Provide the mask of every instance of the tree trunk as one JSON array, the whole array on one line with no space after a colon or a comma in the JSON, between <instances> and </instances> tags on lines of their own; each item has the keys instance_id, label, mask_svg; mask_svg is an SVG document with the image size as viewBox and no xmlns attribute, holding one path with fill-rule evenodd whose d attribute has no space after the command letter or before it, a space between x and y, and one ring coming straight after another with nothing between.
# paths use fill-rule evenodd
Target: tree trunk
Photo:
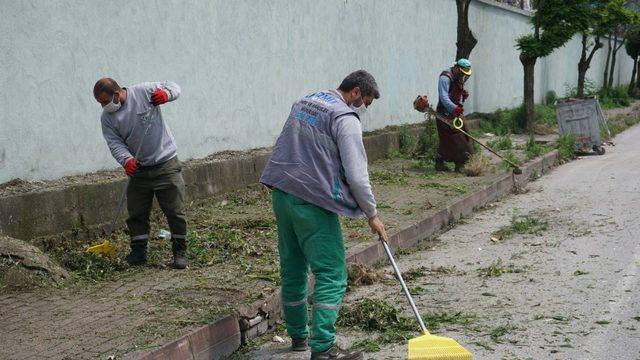
<instances>
[{"instance_id":1,"label":"tree trunk","mask_svg":"<svg viewBox=\"0 0 640 360\"><path fill-rule=\"evenodd\" d=\"M630 96L634 96L635 92L637 67L638 57L634 58L634 64L632 70L631 78L628 89L628 93Z\"/></svg>"},{"instance_id":2,"label":"tree trunk","mask_svg":"<svg viewBox=\"0 0 640 360\"><path fill-rule=\"evenodd\" d=\"M471 0L456 0L457 12L457 38L456 47L457 45L456 61L461 58L466 58L468 59L473 49L477 43L477 40L469 27L468 17L468 13Z\"/></svg>"},{"instance_id":3,"label":"tree trunk","mask_svg":"<svg viewBox=\"0 0 640 360\"><path fill-rule=\"evenodd\" d=\"M524 75L524 116L525 114L524 125L525 130L530 131L535 120L534 91L534 82L535 66L537 59L535 58L527 58L522 56L522 53L520 56L520 60L523 65Z\"/></svg>"},{"instance_id":4,"label":"tree trunk","mask_svg":"<svg viewBox=\"0 0 640 360\"><path fill-rule=\"evenodd\" d=\"M620 45L617 45L618 36L618 32L616 31L614 39L613 51L612 52L610 69L609 74L609 78L608 86L610 89L613 85L614 79L614 73L616 62L616 55L618 51L621 47L622 47L623 43L622 41Z\"/></svg>"},{"instance_id":5,"label":"tree trunk","mask_svg":"<svg viewBox=\"0 0 640 360\"><path fill-rule=\"evenodd\" d=\"M584 89L585 85L586 73L590 66L592 60L596 51L604 45L600 41L600 37L596 35L595 39L594 44L588 56L587 57L588 39L589 35L586 33L582 33L582 49L581 56L580 60L578 64L578 78L577 93L577 97L581 98L584 97Z\"/></svg>"},{"instance_id":6,"label":"tree trunk","mask_svg":"<svg viewBox=\"0 0 640 360\"><path fill-rule=\"evenodd\" d=\"M611 54L612 50L611 41L611 35L613 34L609 34L608 39L608 48L605 66L604 69L604 76L603 83L602 87L604 88L608 87L609 76L609 67Z\"/></svg>"}]
</instances>

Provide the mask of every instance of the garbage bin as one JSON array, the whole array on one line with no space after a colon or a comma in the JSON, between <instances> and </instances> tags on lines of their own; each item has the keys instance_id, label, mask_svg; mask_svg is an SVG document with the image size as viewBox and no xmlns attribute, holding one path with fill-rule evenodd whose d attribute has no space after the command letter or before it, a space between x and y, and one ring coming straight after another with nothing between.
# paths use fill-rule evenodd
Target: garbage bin
<instances>
[{"instance_id":1,"label":"garbage bin","mask_svg":"<svg viewBox=\"0 0 640 360\"><path fill-rule=\"evenodd\" d=\"M573 134L576 140L576 147L580 150L587 148L591 149L599 155L603 155L606 150L602 147L601 126L608 132L608 127L596 95L588 98L560 100L555 102L557 120L561 134Z\"/></svg>"}]
</instances>

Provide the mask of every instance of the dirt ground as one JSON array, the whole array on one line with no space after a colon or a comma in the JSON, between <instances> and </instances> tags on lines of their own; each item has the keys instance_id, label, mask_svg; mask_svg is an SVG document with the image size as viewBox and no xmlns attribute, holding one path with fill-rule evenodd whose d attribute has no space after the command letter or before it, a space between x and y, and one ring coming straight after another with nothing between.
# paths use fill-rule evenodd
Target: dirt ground
<instances>
[{"instance_id":1,"label":"dirt ground","mask_svg":"<svg viewBox=\"0 0 640 360\"><path fill-rule=\"evenodd\" d=\"M487 207L435 239L423 242L417 251L398 255L399 268L409 277L408 284L418 307L434 333L454 338L471 351L476 359L640 359L640 246L637 241L639 204L640 152L635 140L640 136L640 127L636 126L615 139L616 147L608 147L605 156L587 156L556 169L552 174L528 185L524 194L513 195ZM349 327L340 329L339 343L346 347L357 344L369 351L365 356L370 359L402 359L406 357L406 341L400 338L388 343L389 330L395 325L388 323L384 331L364 331ZM353 308L365 299L381 301L395 307L407 320L413 317L398 283L389 275L390 279L368 286L352 287L343 304L343 312ZM286 351L287 344L276 343L268 336L253 344L254 349L239 355L243 359L306 359L309 354L296 354ZM288 341L281 326L277 334ZM412 334L406 332L399 335L419 336L417 329ZM381 271L391 274L392 269L385 267Z\"/></svg>"}]
</instances>

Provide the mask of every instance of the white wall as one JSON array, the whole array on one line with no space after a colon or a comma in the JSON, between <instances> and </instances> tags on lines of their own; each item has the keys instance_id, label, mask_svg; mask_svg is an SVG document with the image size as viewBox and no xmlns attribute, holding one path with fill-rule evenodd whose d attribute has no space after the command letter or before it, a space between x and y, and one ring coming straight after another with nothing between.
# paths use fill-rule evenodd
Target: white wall
<instances>
[{"instance_id":1,"label":"white wall","mask_svg":"<svg viewBox=\"0 0 640 360\"><path fill-rule=\"evenodd\" d=\"M100 2L93 0L22 0L0 2L0 83L3 89L0 99L0 183L18 177L25 179L49 179L116 167L100 133L99 117L101 110L91 95L94 82L102 76L111 76L124 85L153 80L171 79L181 85L184 93L178 101L164 106L163 112L176 137L181 159L202 157L223 150L239 150L272 145L288 113L291 103L306 92L336 87L347 73L363 67L377 78L383 97L370 108L365 123L365 131L422 119L410 106L417 93L426 93L435 101L437 92L437 74L452 63L455 53L456 17L455 0L274 0L270 1L248 0L140 0L128 2ZM484 112L520 104L522 94L522 69L514 46L516 36L531 31L528 17L516 11L506 10L490 1L476 0L470 10L471 26L480 41L470 57L475 71L469 84L472 95L466 110ZM564 94L564 82L575 84L580 42L576 39L537 65L536 94L538 101L548 88ZM627 83L633 62L620 50L617 83ZM600 51L587 77L601 82L604 51Z\"/></svg>"}]
</instances>

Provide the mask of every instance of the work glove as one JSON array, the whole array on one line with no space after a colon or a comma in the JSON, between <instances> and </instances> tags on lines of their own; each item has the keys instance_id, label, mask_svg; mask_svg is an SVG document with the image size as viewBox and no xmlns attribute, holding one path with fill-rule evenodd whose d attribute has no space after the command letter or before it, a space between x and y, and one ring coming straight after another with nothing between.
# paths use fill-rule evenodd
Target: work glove
<instances>
[{"instance_id":1,"label":"work glove","mask_svg":"<svg viewBox=\"0 0 640 360\"><path fill-rule=\"evenodd\" d=\"M426 112L429 105L427 96L423 95L418 95L416 99L414 100L413 105L414 109L420 112Z\"/></svg>"},{"instance_id":2,"label":"work glove","mask_svg":"<svg viewBox=\"0 0 640 360\"><path fill-rule=\"evenodd\" d=\"M459 117L463 115L464 111L462 105L457 105L454 112L456 117Z\"/></svg>"},{"instance_id":3,"label":"work glove","mask_svg":"<svg viewBox=\"0 0 640 360\"><path fill-rule=\"evenodd\" d=\"M140 165L139 161L133 157L130 157L125 163L123 167L128 176L132 177L133 176Z\"/></svg>"},{"instance_id":4,"label":"work glove","mask_svg":"<svg viewBox=\"0 0 640 360\"><path fill-rule=\"evenodd\" d=\"M169 99L169 94L161 88L157 88L152 94L151 99L151 103L156 106L166 103Z\"/></svg>"},{"instance_id":5,"label":"work glove","mask_svg":"<svg viewBox=\"0 0 640 360\"><path fill-rule=\"evenodd\" d=\"M469 93L465 90L463 90L462 95L462 100L465 101L467 101L465 100L469 97Z\"/></svg>"}]
</instances>

